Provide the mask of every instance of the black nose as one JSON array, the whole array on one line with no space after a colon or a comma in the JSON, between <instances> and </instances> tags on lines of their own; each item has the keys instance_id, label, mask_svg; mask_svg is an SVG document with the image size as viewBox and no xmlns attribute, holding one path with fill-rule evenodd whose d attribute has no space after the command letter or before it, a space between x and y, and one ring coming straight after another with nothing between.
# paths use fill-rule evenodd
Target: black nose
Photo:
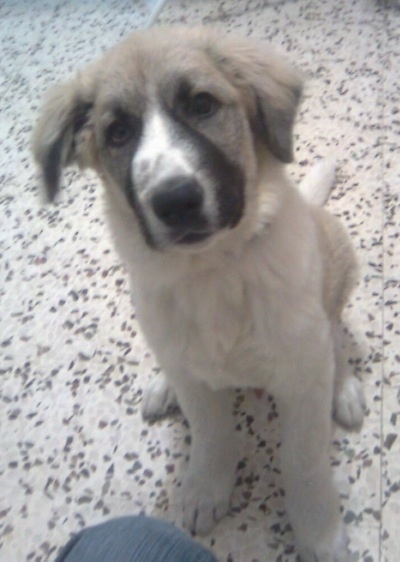
<instances>
[{"instance_id":1,"label":"black nose","mask_svg":"<svg viewBox=\"0 0 400 562\"><path fill-rule=\"evenodd\" d=\"M188 227L193 226L199 222L201 215L203 200L203 193L201 188L196 181L185 178L175 178L169 180L159 187L157 192L152 199L152 206L155 213L158 218L167 225L171 227Z\"/></svg>"}]
</instances>

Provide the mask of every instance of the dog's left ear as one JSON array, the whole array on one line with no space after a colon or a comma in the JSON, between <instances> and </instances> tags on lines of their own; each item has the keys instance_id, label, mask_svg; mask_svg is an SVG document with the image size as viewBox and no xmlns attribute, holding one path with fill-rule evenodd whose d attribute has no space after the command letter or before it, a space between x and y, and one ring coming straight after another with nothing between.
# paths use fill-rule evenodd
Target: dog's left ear
<instances>
[{"instance_id":1,"label":"dog's left ear","mask_svg":"<svg viewBox=\"0 0 400 562\"><path fill-rule=\"evenodd\" d=\"M293 162L293 126L301 95L303 82L302 75L291 67L284 58L269 50L263 44L247 39L227 36L229 37L210 42L209 51L219 68L236 87L241 91L243 100L247 109L254 133L266 144L274 156L284 163Z\"/></svg>"}]
</instances>

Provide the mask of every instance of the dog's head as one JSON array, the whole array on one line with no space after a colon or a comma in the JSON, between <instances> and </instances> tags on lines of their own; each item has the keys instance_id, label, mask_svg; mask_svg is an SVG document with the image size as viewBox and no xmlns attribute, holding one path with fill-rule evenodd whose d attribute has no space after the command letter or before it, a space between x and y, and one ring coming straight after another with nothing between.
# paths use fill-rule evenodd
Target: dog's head
<instances>
[{"instance_id":1,"label":"dog's head","mask_svg":"<svg viewBox=\"0 0 400 562\"><path fill-rule=\"evenodd\" d=\"M284 61L257 43L237 37L221 37L215 32L203 29L160 28L135 33L93 65L78 74L76 78L52 91L46 103L35 133L34 153L41 168L49 197L53 199L59 186L62 168L72 162L96 168L108 188L131 209L132 219L137 221L148 244L157 250L179 245L191 249L200 247L220 233L234 229L241 222L256 182L258 162L257 158L261 145L276 160L285 163L292 161L292 127L301 91L301 78Z\"/></svg>"}]
</instances>

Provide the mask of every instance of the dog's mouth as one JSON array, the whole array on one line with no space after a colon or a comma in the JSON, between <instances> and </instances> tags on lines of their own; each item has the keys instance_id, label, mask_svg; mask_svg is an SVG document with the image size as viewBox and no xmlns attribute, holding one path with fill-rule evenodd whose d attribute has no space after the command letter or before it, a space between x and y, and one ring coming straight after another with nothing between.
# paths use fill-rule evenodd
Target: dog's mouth
<instances>
[{"instance_id":1,"label":"dog's mouth","mask_svg":"<svg viewBox=\"0 0 400 562\"><path fill-rule=\"evenodd\" d=\"M192 231L186 231L188 232L181 233L175 237L173 237L173 243L179 245L193 245L198 244L203 242L211 236L213 232L207 231L200 232Z\"/></svg>"}]
</instances>

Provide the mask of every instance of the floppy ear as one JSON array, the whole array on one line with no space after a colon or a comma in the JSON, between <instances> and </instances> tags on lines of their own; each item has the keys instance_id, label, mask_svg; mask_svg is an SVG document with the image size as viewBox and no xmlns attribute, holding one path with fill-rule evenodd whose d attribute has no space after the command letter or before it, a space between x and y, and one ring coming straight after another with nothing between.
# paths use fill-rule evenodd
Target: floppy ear
<instances>
[{"instance_id":1,"label":"floppy ear","mask_svg":"<svg viewBox=\"0 0 400 562\"><path fill-rule=\"evenodd\" d=\"M94 99L94 89L91 81L79 74L74 80L57 86L48 94L43 107L41 116L36 126L33 139L33 153L42 173L45 186L49 200L53 200L57 192L60 183L62 168L76 161L83 167L90 164L90 151L93 138L91 123L91 116Z\"/></svg>"},{"instance_id":2,"label":"floppy ear","mask_svg":"<svg viewBox=\"0 0 400 562\"><path fill-rule=\"evenodd\" d=\"M301 96L303 80L301 74L292 68L286 60L261 44L249 39L229 37L225 39L218 39L215 44L211 46L211 52L220 69L242 93L242 97L248 112L254 133L265 143L274 156L284 163L290 163L293 159L293 127L294 121Z\"/></svg>"}]
</instances>

